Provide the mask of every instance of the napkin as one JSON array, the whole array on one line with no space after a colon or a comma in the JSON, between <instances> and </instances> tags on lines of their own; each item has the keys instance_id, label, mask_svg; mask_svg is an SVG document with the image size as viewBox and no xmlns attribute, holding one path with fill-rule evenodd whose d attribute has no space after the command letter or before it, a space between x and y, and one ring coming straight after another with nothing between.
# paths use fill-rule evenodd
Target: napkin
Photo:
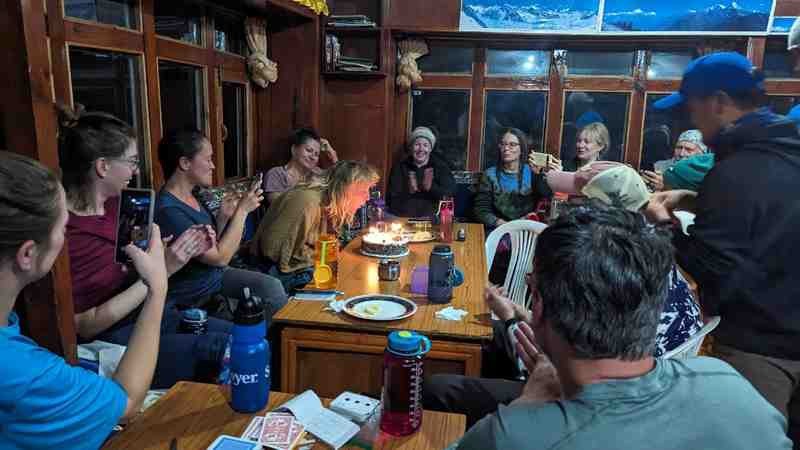
<instances>
[{"instance_id":1,"label":"napkin","mask_svg":"<svg viewBox=\"0 0 800 450\"><path fill-rule=\"evenodd\" d=\"M458 321L462 320L464 316L468 315L468 311L460 309L453 308L451 305L434 313L437 318L445 320Z\"/></svg>"},{"instance_id":2,"label":"napkin","mask_svg":"<svg viewBox=\"0 0 800 450\"><path fill-rule=\"evenodd\" d=\"M328 306L323 310L328 310L333 311L337 313L341 312L344 308L346 302L345 300L341 300L337 301L336 300L329 302Z\"/></svg>"}]
</instances>

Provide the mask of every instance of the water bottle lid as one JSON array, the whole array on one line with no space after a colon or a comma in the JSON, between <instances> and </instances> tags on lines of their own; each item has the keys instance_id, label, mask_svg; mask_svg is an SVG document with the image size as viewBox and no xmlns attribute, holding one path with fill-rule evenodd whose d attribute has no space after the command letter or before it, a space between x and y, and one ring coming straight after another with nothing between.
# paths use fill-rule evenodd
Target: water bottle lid
<instances>
[{"instance_id":1,"label":"water bottle lid","mask_svg":"<svg viewBox=\"0 0 800 450\"><path fill-rule=\"evenodd\" d=\"M197 308L188 308L182 312L182 316L184 320L194 322L201 322L207 320L207 311Z\"/></svg>"},{"instance_id":2,"label":"water bottle lid","mask_svg":"<svg viewBox=\"0 0 800 450\"><path fill-rule=\"evenodd\" d=\"M391 332L388 338L388 342L389 350L395 353L414 355L422 352L423 336L416 332L403 330Z\"/></svg>"},{"instance_id":3,"label":"water bottle lid","mask_svg":"<svg viewBox=\"0 0 800 450\"><path fill-rule=\"evenodd\" d=\"M264 305L261 299L255 296L252 296L248 298L239 300L234 316L234 323L238 325L254 325L264 321Z\"/></svg>"},{"instance_id":4,"label":"water bottle lid","mask_svg":"<svg viewBox=\"0 0 800 450\"><path fill-rule=\"evenodd\" d=\"M443 255L448 255L452 254L452 249L447 245L436 245L432 251L432 253Z\"/></svg>"}]
</instances>

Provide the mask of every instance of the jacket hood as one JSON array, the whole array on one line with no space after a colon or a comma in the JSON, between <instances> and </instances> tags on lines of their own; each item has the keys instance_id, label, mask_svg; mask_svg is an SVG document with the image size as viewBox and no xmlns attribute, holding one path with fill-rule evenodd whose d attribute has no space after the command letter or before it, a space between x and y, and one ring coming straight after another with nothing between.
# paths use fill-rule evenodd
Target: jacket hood
<instances>
[{"instance_id":1,"label":"jacket hood","mask_svg":"<svg viewBox=\"0 0 800 450\"><path fill-rule=\"evenodd\" d=\"M800 164L800 135L797 124L784 116L776 114L765 107L744 116L721 131L711 144L714 149L718 161L724 160L733 153L750 148L762 151L768 151L777 153L784 157L792 159L795 164Z\"/></svg>"}]
</instances>

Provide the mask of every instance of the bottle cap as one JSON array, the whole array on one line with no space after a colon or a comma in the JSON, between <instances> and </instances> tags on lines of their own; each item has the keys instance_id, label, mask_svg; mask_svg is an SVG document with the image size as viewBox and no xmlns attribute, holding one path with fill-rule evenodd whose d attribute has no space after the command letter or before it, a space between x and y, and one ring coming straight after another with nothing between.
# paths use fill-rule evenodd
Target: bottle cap
<instances>
[{"instance_id":1,"label":"bottle cap","mask_svg":"<svg viewBox=\"0 0 800 450\"><path fill-rule=\"evenodd\" d=\"M417 332L404 330L402 331L395 331L391 333L388 338L388 344L390 351L401 354L413 355L419 353L422 347L423 337Z\"/></svg>"},{"instance_id":2,"label":"bottle cap","mask_svg":"<svg viewBox=\"0 0 800 450\"><path fill-rule=\"evenodd\" d=\"M254 325L264 321L264 306L263 301L258 297L252 296L248 298L239 300L234 316L234 323L238 325Z\"/></svg>"},{"instance_id":3,"label":"bottle cap","mask_svg":"<svg viewBox=\"0 0 800 450\"><path fill-rule=\"evenodd\" d=\"M452 253L452 249L447 245L436 245L432 251L432 253L433 253L441 255L451 255Z\"/></svg>"}]
</instances>

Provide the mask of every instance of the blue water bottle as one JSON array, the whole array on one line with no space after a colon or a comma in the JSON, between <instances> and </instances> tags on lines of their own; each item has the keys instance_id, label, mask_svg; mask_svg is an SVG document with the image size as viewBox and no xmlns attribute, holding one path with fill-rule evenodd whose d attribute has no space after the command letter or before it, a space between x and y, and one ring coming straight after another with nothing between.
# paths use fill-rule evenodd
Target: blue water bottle
<instances>
[{"instance_id":1,"label":"blue water bottle","mask_svg":"<svg viewBox=\"0 0 800 450\"><path fill-rule=\"evenodd\" d=\"M234 326L232 332L230 362L231 405L234 410L241 413L252 413L262 410L268 403L270 384L269 360L270 356L269 347L265 338L266 328L263 303L259 297L248 297L239 301L234 316Z\"/></svg>"},{"instance_id":2,"label":"blue water bottle","mask_svg":"<svg viewBox=\"0 0 800 450\"><path fill-rule=\"evenodd\" d=\"M427 293L430 303L449 303L453 296L453 288L462 284L464 279L463 274L459 269L454 266L454 257L452 249L447 245L436 245L432 251L429 258L428 287Z\"/></svg>"}]
</instances>

